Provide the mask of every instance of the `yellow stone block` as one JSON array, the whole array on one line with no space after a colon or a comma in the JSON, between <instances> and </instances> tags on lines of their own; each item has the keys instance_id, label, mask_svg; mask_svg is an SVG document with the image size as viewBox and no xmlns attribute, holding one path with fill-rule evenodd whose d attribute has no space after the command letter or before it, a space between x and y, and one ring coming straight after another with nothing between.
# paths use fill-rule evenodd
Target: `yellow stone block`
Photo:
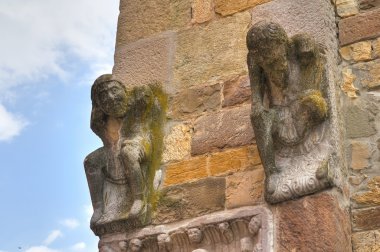
<instances>
[{"instance_id":1,"label":"yellow stone block","mask_svg":"<svg viewBox=\"0 0 380 252\"><path fill-rule=\"evenodd\" d=\"M230 15L243 10L254 7L261 4L268 2L272 0L215 0L215 11L219 14L224 15L222 16Z\"/></svg>"},{"instance_id":2,"label":"yellow stone block","mask_svg":"<svg viewBox=\"0 0 380 252\"><path fill-rule=\"evenodd\" d=\"M207 156L201 156L178 162L167 165L166 170L164 182L164 186L174 185L197 180L208 176L207 169Z\"/></svg>"},{"instance_id":3,"label":"yellow stone block","mask_svg":"<svg viewBox=\"0 0 380 252\"><path fill-rule=\"evenodd\" d=\"M354 200L359 204L365 205L368 206L376 206L380 205L380 176L378 176L371 179L368 183L368 191L363 193L360 193L353 197Z\"/></svg>"},{"instance_id":4,"label":"yellow stone block","mask_svg":"<svg viewBox=\"0 0 380 252\"><path fill-rule=\"evenodd\" d=\"M351 168L354 170L359 170L363 169L368 168L369 164L370 152L369 146L365 143L354 141L356 142L352 142L351 147Z\"/></svg>"},{"instance_id":5,"label":"yellow stone block","mask_svg":"<svg viewBox=\"0 0 380 252\"><path fill-rule=\"evenodd\" d=\"M195 23L201 23L206 22L210 20L214 17L214 7L213 0L193 0L192 5L192 22Z\"/></svg>"}]
</instances>

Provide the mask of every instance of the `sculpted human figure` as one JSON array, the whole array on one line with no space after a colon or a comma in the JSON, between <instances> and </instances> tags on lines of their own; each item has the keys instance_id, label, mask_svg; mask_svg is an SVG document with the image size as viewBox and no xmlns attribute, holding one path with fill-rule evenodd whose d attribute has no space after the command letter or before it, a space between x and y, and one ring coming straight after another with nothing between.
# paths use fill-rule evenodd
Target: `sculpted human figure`
<instances>
[{"instance_id":1,"label":"sculpted human figure","mask_svg":"<svg viewBox=\"0 0 380 252\"><path fill-rule=\"evenodd\" d=\"M201 243L201 242L203 239L203 235L201 230L197 228L191 228L187 230L187 232L190 242L193 243L198 244L196 243Z\"/></svg>"},{"instance_id":2,"label":"sculpted human figure","mask_svg":"<svg viewBox=\"0 0 380 252\"><path fill-rule=\"evenodd\" d=\"M272 22L262 21L254 25L247 34L247 46L249 51L247 58L252 94L252 110L251 119L255 134L257 144L266 174L266 190L269 194L274 192L278 182L278 177L282 169L275 163L275 151L285 147L295 148L305 142L313 129L328 117L328 106L324 96L324 73L320 47L311 37L305 34L296 35L289 39L281 26Z\"/></svg>"},{"instance_id":3,"label":"sculpted human figure","mask_svg":"<svg viewBox=\"0 0 380 252\"><path fill-rule=\"evenodd\" d=\"M222 239L224 243L231 243L233 241L234 237L233 233L228 222L223 222L219 224L218 223L218 227L222 235Z\"/></svg>"},{"instance_id":4,"label":"sculpted human figure","mask_svg":"<svg viewBox=\"0 0 380 252\"><path fill-rule=\"evenodd\" d=\"M157 236L157 241L159 252L166 252L171 251L172 247L172 243L171 238L168 234L161 234Z\"/></svg>"},{"instance_id":5,"label":"sculpted human figure","mask_svg":"<svg viewBox=\"0 0 380 252\"><path fill-rule=\"evenodd\" d=\"M84 163L94 209L94 213L91 220L91 227L110 223L115 221L136 218L144 218L148 208L147 201L149 197L148 181L154 181L149 178L156 168L152 166L153 157L159 158L159 151L160 137L159 133L160 127L154 124L162 124L163 116L162 105L155 96L151 87L139 87L128 90L123 84L113 79L112 75L101 75L94 83L91 92L92 105L91 122L91 129L102 139L104 146L87 156Z\"/></svg>"}]
</instances>

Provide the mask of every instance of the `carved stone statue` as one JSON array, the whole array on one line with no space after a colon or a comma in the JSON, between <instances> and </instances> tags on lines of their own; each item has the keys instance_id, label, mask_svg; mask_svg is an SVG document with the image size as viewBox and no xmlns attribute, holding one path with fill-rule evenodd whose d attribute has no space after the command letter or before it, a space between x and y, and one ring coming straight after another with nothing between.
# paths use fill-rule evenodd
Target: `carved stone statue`
<instances>
[{"instance_id":1,"label":"carved stone statue","mask_svg":"<svg viewBox=\"0 0 380 252\"><path fill-rule=\"evenodd\" d=\"M128 227L140 226L149 222L151 203L153 196L153 183L154 175L160 163L162 140L162 131L165 115L165 96L157 85L138 87L129 90L121 83L114 79L111 75L107 74L99 77L94 83L91 90L92 107L91 120L91 130L100 137L104 145L87 156L84 162L85 169L90 191L94 212L91 221L91 227L97 235L108 232L122 231L128 222Z\"/></svg>"},{"instance_id":2,"label":"carved stone statue","mask_svg":"<svg viewBox=\"0 0 380 252\"><path fill-rule=\"evenodd\" d=\"M252 109L251 120L254 130L257 144L266 175L266 198L268 202L274 203L312 193L327 187L331 184L331 180L328 176L328 167L329 159L333 152L329 141L329 105L327 88L328 84L325 68L325 60L322 47L312 38L306 34L299 34L289 38L281 26L272 22L263 21L255 24L248 32L247 39L248 55L247 59L252 93Z\"/></svg>"}]
</instances>

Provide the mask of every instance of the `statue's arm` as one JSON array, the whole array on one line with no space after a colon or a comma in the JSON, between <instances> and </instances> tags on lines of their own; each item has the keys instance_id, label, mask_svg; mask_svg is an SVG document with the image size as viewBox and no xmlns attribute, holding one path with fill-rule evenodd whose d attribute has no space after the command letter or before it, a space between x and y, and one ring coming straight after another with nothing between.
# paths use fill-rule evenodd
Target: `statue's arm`
<instances>
[{"instance_id":1,"label":"statue's arm","mask_svg":"<svg viewBox=\"0 0 380 252\"><path fill-rule=\"evenodd\" d=\"M102 110L94 106L91 112L90 127L95 134L101 138L102 138L103 135L105 130L105 123L106 125L105 118L106 116Z\"/></svg>"},{"instance_id":2,"label":"statue's arm","mask_svg":"<svg viewBox=\"0 0 380 252\"><path fill-rule=\"evenodd\" d=\"M261 81L262 77L261 78L262 74L260 67L254 61L252 53L248 53L247 60L248 69L249 73L250 83L252 94L251 92L252 112L252 116L257 116L261 114L264 109L263 100L262 93L263 95L263 89Z\"/></svg>"}]
</instances>

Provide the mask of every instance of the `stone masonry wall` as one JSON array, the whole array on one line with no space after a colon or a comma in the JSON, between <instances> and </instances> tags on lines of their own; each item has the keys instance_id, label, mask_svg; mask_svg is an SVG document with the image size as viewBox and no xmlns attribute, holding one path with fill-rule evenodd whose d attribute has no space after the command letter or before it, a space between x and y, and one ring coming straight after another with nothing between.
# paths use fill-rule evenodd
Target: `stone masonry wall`
<instances>
[{"instance_id":1,"label":"stone masonry wall","mask_svg":"<svg viewBox=\"0 0 380 252\"><path fill-rule=\"evenodd\" d=\"M351 201L351 215L353 235L352 234L353 251L359 252L370 251L380 251L380 127L380 25L380 1L374 0L336 0L336 8L339 19L339 33L342 74L342 81L341 88L344 92L345 115L347 160L350 169L349 174Z\"/></svg>"},{"instance_id":2,"label":"stone masonry wall","mask_svg":"<svg viewBox=\"0 0 380 252\"><path fill-rule=\"evenodd\" d=\"M331 251L346 252L351 250L349 214L349 205L345 199L348 194L347 188L333 189L314 195L272 206L266 204L263 197L264 175L250 120L250 89L247 75L245 35L252 24L264 19L269 19L281 24L290 36L302 32L308 32L327 48L330 67L336 68L337 76L330 76L339 81L337 28L334 7L330 0L143 0L121 0L113 74L126 85L145 85L154 82L161 83L169 96L168 121L166 127L162 165L163 171L158 202L153 219L154 224L168 223L203 215L217 211L245 206L261 205L269 208L274 215L275 227L275 251ZM374 3L377 7L377 1L362 0L360 4L353 5L350 0L336 0L336 9L341 18L339 23L343 76L342 90L348 94L345 98L347 136L351 137L347 147L352 156L350 179L353 205L355 209L352 214L354 232L353 239L356 252L369 244L362 244L363 236L371 245L380 239L379 226L380 212L379 201L380 181L378 165L380 140L376 143L376 118L378 102L375 88L379 85L380 39L375 40L378 35L379 9L363 9ZM372 20L371 25L364 26L368 31L361 29L350 30L363 20ZM344 36L345 28L348 32L361 34ZM371 51L362 55L361 50ZM356 35L361 38L352 41ZM363 13L358 13L361 5Z\"/></svg>"}]
</instances>

